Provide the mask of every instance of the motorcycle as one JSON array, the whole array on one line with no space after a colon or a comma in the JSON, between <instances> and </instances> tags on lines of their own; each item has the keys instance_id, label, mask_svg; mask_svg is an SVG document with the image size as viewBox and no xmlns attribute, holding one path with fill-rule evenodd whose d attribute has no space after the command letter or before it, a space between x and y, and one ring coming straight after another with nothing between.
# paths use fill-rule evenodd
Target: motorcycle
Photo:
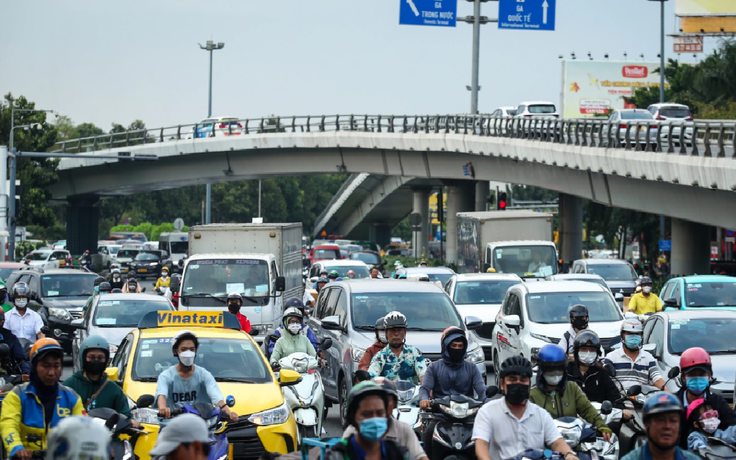
<instances>
[{"instance_id":1,"label":"motorcycle","mask_svg":"<svg viewBox=\"0 0 736 460\"><path fill-rule=\"evenodd\" d=\"M543 450L537 449L528 449L507 460L564 460L564 455L559 452L555 452L548 449ZM599 460L597 455L594 451L590 453L582 452L577 453L580 460Z\"/></svg>"},{"instance_id":2,"label":"motorcycle","mask_svg":"<svg viewBox=\"0 0 736 460\"><path fill-rule=\"evenodd\" d=\"M319 366L319 359L302 352L297 352L280 359L278 363L278 369L293 370L301 375L301 381L296 385L283 388L284 397L292 411L296 421L300 439L321 437L323 421L326 416L326 411L324 393L324 386L320 374L317 370ZM320 350L324 351L331 348L332 342L328 337L320 344Z\"/></svg>"},{"instance_id":3,"label":"motorcycle","mask_svg":"<svg viewBox=\"0 0 736 460\"><path fill-rule=\"evenodd\" d=\"M96 408L89 411L87 415L92 418L97 423L101 424L112 433L111 448L113 453L112 458L116 460L138 460L139 457L134 453L134 447L140 434L147 434L144 430L133 428L131 422L128 418L112 409L108 408ZM125 435L124 438L119 435Z\"/></svg>"},{"instance_id":4,"label":"motorcycle","mask_svg":"<svg viewBox=\"0 0 736 460\"><path fill-rule=\"evenodd\" d=\"M464 395L452 395L444 398L430 400L430 412L421 413L423 429L422 439L425 451L431 460L467 460L476 458L475 453L475 442L472 437L475 416L485 401L477 401ZM488 387L486 394L487 399L493 397L498 391L498 387ZM431 432L429 425L432 420L438 421Z\"/></svg>"},{"instance_id":5,"label":"motorcycle","mask_svg":"<svg viewBox=\"0 0 736 460\"><path fill-rule=\"evenodd\" d=\"M736 446L728 443L718 438L712 437L708 438L709 445L706 447L698 449L695 453L706 460L732 460L736 459Z\"/></svg>"},{"instance_id":6,"label":"motorcycle","mask_svg":"<svg viewBox=\"0 0 736 460\"><path fill-rule=\"evenodd\" d=\"M582 452L590 454L594 452L597 456L606 460L618 460L618 440L615 434L612 434L610 443L602 437L597 436L596 428L581 418L569 417L561 417L554 420L555 424L563 438L572 449L579 453ZM608 411L612 406L610 402L605 402Z\"/></svg>"}]
</instances>

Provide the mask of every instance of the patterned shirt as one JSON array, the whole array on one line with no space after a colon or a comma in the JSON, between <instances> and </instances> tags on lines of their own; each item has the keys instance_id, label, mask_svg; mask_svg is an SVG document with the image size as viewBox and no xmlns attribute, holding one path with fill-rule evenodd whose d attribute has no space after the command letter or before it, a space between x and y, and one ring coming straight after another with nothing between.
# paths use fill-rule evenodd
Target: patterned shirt
<instances>
[{"instance_id":1,"label":"patterned shirt","mask_svg":"<svg viewBox=\"0 0 736 460\"><path fill-rule=\"evenodd\" d=\"M612 364L616 370L616 375L618 380L626 390L635 385L655 385L653 384L662 378L655 360L647 351L639 350L637 357L634 361L626 354L623 345L620 348L612 350L605 358L604 362Z\"/></svg>"},{"instance_id":2,"label":"patterned shirt","mask_svg":"<svg viewBox=\"0 0 736 460\"><path fill-rule=\"evenodd\" d=\"M399 357L395 355L389 346L375 354L372 360L368 371L372 377L383 376L393 381L402 380L408 380L416 385L420 385L420 379L424 376L427 366L421 352L417 349L409 345L404 344Z\"/></svg>"}]
</instances>

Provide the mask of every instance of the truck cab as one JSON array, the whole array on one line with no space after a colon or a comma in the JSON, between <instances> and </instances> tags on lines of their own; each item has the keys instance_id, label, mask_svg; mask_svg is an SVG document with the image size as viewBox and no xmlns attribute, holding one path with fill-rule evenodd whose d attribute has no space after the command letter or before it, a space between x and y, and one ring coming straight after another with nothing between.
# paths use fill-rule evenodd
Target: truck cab
<instances>
[{"instance_id":1,"label":"truck cab","mask_svg":"<svg viewBox=\"0 0 736 460\"><path fill-rule=\"evenodd\" d=\"M526 281L531 280L538 281L557 273L557 253L555 243L547 241L524 240L526 241L514 241L494 242L486 244L484 259L484 272L492 268L498 273L511 273L517 275Z\"/></svg>"},{"instance_id":2,"label":"truck cab","mask_svg":"<svg viewBox=\"0 0 736 460\"><path fill-rule=\"evenodd\" d=\"M193 255L186 260L180 285L180 293L179 310L206 310L227 311L227 294L234 292L240 293L243 298L243 305L240 312L250 320L253 329L251 333L260 344L265 337L273 332L280 322L283 302L282 295L285 288L285 278L281 276L275 256L271 254L245 253L211 253Z\"/></svg>"}]
</instances>

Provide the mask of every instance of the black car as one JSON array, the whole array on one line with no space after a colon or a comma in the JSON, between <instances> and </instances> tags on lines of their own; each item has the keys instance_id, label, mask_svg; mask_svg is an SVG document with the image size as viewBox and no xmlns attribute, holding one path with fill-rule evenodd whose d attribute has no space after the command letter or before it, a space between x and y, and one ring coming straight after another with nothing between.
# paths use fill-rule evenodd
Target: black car
<instances>
[{"instance_id":1,"label":"black car","mask_svg":"<svg viewBox=\"0 0 736 460\"><path fill-rule=\"evenodd\" d=\"M14 284L18 282L26 282L30 288L29 306L40 315L45 325L49 328L51 337L57 340L67 353L71 353L71 345L75 330L71 325L72 320L82 318L84 305L94 292L94 280L99 275L85 270L67 269L51 269L45 270L39 267L29 267L13 272L9 277L6 284L10 293Z\"/></svg>"},{"instance_id":2,"label":"black car","mask_svg":"<svg viewBox=\"0 0 736 460\"><path fill-rule=\"evenodd\" d=\"M354 260L363 261L368 267L370 271L373 267L377 267L382 275L385 275L385 269L384 262L381 257L380 253L370 250L364 250L360 251L356 251L350 254L349 259Z\"/></svg>"},{"instance_id":3,"label":"black car","mask_svg":"<svg viewBox=\"0 0 736 460\"><path fill-rule=\"evenodd\" d=\"M141 250L136 256L129 266L129 273L135 273L135 276L139 279L144 279L147 277L154 277L156 278L160 276L161 270L165 263L167 254L166 251L160 250Z\"/></svg>"}]
</instances>

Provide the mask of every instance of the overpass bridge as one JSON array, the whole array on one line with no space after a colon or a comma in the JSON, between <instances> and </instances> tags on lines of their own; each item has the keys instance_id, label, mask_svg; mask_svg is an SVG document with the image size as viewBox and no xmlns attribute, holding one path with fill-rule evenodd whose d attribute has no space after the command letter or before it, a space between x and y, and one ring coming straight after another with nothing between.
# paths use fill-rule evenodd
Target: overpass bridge
<instances>
[{"instance_id":1,"label":"overpass bridge","mask_svg":"<svg viewBox=\"0 0 736 460\"><path fill-rule=\"evenodd\" d=\"M736 229L736 164L734 156L735 121L699 121L660 125L655 122L631 122L624 125L596 119L556 120L462 115L381 116L356 115L274 117L241 121L242 129L213 130L204 138L193 137L203 126L184 125L99 136L58 143L58 151L121 156L119 160L88 158L63 159L59 166L60 181L49 188L54 199L68 201L73 208L69 240L84 247L98 237L94 202L101 197L131 194L187 185L301 174L354 173L317 223L347 235L371 233L385 239L386 230L411 209L424 209L430 189L444 183L448 190L447 255L450 261L456 255L453 238L455 213L475 209L475 182L492 180L544 187L561 193L561 253L564 259L578 258L582 246L582 198L609 205L673 217L673 272L706 272L709 253L709 225ZM130 155L157 155L159 161L140 163L127 161ZM427 230L422 232L421 240L426 242Z\"/></svg>"}]
</instances>

